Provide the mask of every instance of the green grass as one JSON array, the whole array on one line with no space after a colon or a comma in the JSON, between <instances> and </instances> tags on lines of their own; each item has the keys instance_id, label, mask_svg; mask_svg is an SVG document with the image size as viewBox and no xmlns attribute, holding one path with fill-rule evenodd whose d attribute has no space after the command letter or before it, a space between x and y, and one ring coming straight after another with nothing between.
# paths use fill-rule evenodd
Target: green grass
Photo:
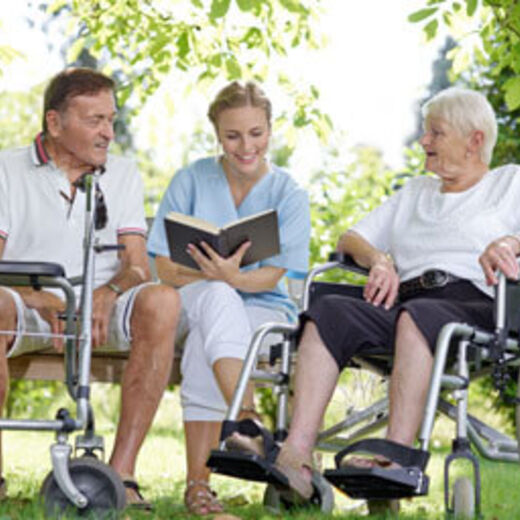
<instances>
[{"instance_id":1,"label":"green grass","mask_svg":"<svg viewBox=\"0 0 520 520\"><path fill-rule=\"evenodd\" d=\"M146 440L138 461L137 476L146 497L154 503L155 511L151 514L126 511L122 516L123 520L152 518L163 519L190 518L182 504L185 469L181 416L177 393L168 392L164 398L152 430ZM49 447L53 441L52 434L29 432L4 432L4 473L8 483L8 500L0 505L0 520L15 519L43 519L43 511L38 502L39 487L50 469ZM296 519L359 518L366 516L366 509L362 502L351 500L339 493L335 493L336 506L332 515L324 515L315 510L276 514L271 514L262 507L263 485L215 476L213 484L222 500L227 504L226 511L241 518L264 520L286 518ZM520 504L517 499L520 472L518 465L481 460L483 517L490 520L520 518ZM453 429L441 420L436 427L434 448L428 470L431 480L429 496L402 502L400 518L409 519L444 519L442 470L444 457L448 451L448 437ZM106 452L110 453L114 432L114 409L118 390L99 385L94 388L99 433L105 436ZM455 470L459 473L465 469L458 463ZM325 459L324 466L331 466L330 462Z\"/></svg>"}]
</instances>

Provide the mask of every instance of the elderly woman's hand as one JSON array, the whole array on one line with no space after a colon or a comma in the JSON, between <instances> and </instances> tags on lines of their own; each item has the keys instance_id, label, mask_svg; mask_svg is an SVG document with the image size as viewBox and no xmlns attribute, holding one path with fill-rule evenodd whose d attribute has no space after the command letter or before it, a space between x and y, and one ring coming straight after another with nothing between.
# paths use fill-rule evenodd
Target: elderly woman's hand
<instances>
[{"instance_id":1,"label":"elderly woman's hand","mask_svg":"<svg viewBox=\"0 0 520 520\"><path fill-rule=\"evenodd\" d=\"M204 275L209 279L214 280L218 280L225 281L234 287L234 279L236 275L240 273L240 267L241 261L247 249L251 246L251 242L247 241L238 248L235 253L227 258L224 258L217 253L206 242L201 242L201 247L206 254L202 253L198 248L191 244L188 245L188 252L199 266Z\"/></svg>"},{"instance_id":2,"label":"elderly woman's hand","mask_svg":"<svg viewBox=\"0 0 520 520\"><path fill-rule=\"evenodd\" d=\"M370 267L368 279L364 289L364 299L378 307L382 303L386 309L391 308L395 302L398 294L399 283L399 279L393 263L388 257L383 257Z\"/></svg>"},{"instance_id":3,"label":"elderly woman's hand","mask_svg":"<svg viewBox=\"0 0 520 520\"><path fill-rule=\"evenodd\" d=\"M486 279L487 285L495 285L499 282L495 272L498 270L505 274L509 279L518 279L519 273L519 267L516 257L520 252L520 239L512 235L508 235L500 238L490 243L480 257L479 262L484 272Z\"/></svg>"}]
</instances>

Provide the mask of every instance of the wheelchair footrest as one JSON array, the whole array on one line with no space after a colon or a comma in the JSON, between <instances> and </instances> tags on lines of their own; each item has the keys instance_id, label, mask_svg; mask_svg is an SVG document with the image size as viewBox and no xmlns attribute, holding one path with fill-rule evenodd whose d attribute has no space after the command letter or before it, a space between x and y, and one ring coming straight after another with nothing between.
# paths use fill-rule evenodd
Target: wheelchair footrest
<instances>
[{"instance_id":1,"label":"wheelchair footrest","mask_svg":"<svg viewBox=\"0 0 520 520\"><path fill-rule=\"evenodd\" d=\"M286 476L281 473L274 465L261 456L251 453L236 452L217 450L212 450L206 465L213 471L217 473L246 480L270 483L277 487L284 488L289 488L289 482Z\"/></svg>"},{"instance_id":2,"label":"wheelchair footrest","mask_svg":"<svg viewBox=\"0 0 520 520\"><path fill-rule=\"evenodd\" d=\"M324 476L330 482L352 498L367 499L396 499L427 494L428 490L429 479L424 472L430 454L426 451L412 448L389 440L379 439L363 439L348 446L335 455L336 469L325 471ZM361 467L353 463L349 464L345 457L354 453L365 453L381 457L377 460L374 456L373 463L370 467Z\"/></svg>"},{"instance_id":3,"label":"wheelchair footrest","mask_svg":"<svg viewBox=\"0 0 520 520\"><path fill-rule=\"evenodd\" d=\"M396 499L424 495L428 492L429 479L418 467L411 467L388 469L376 467L370 468L346 467L325 471L324 477L336 487L352 498L361 499Z\"/></svg>"}]
</instances>

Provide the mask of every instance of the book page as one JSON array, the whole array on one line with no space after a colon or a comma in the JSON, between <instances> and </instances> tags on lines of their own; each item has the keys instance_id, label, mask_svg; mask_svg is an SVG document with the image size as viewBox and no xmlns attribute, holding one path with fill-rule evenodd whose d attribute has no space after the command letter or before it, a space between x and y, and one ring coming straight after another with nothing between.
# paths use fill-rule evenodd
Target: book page
<instances>
[{"instance_id":1,"label":"book page","mask_svg":"<svg viewBox=\"0 0 520 520\"><path fill-rule=\"evenodd\" d=\"M169 220L183 224L190 227L199 229L206 232L215 234L219 234L220 230L218 227L211 223L202 219L195 217L176 212L169 212L165 218Z\"/></svg>"}]
</instances>

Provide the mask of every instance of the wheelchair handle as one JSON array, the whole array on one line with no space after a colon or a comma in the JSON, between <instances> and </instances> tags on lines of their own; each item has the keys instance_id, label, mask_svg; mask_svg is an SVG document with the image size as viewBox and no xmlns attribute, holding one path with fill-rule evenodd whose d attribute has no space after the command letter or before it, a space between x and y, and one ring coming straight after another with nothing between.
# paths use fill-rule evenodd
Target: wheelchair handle
<instances>
[{"instance_id":1,"label":"wheelchair handle","mask_svg":"<svg viewBox=\"0 0 520 520\"><path fill-rule=\"evenodd\" d=\"M96 253L98 253L117 250L117 251L124 250L126 246L123 244L97 244L93 246L93 247Z\"/></svg>"}]
</instances>

